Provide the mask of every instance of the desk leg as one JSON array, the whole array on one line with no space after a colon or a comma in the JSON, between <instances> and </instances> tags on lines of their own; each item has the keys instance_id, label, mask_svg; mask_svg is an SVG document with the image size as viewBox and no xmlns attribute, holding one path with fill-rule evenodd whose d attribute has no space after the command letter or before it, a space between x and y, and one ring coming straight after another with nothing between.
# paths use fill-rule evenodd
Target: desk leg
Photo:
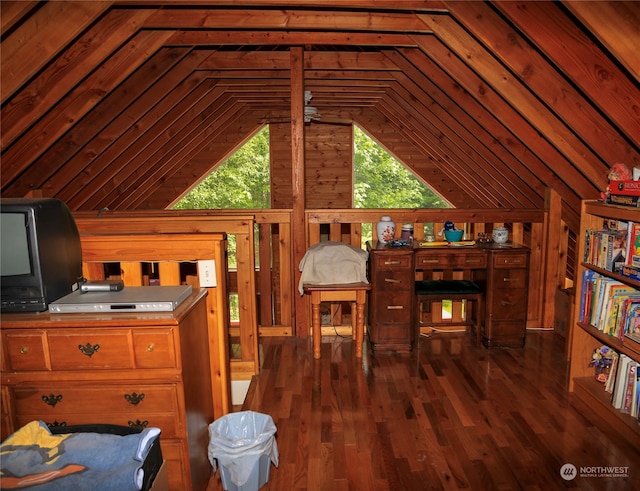
<instances>
[{"instance_id":1,"label":"desk leg","mask_svg":"<svg viewBox=\"0 0 640 491\"><path fill-rule=\"evenodd\" d=\"M321 355L321 328L320 305L321 298L319 292L312 292L311 295L312 310L313 350L314 358L319 359Z\"/></svg>"},{"instance_id":2,"label":"desk leg","mask_svg":"<svg viewBox=\"0 0 640 491\"><path fill-rule=\"evenodd\" d=\"M355 354L358 359L362 357L363 344L364 336L364 313L366 297L366 292L363 290L358 290L356 296L356 340L355 338L356 347Z\"/></svg>"}]
</instances>

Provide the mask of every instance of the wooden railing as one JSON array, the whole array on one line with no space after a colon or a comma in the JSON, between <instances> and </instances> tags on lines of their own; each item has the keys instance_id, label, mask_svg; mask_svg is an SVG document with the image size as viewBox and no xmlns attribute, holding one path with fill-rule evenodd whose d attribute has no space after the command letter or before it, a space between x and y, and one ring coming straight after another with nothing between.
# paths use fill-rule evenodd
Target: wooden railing
<instances>
[{"instance_id":1,"label":"wooden railing","mask_svg":"<svg viewBox=\"0 0 640 491\"><path fill-rule=\"evenodd\" d=\"M107 212L98 217L96 213L77 213L75 217L82 235L159 233L227 233L230 242L236 238L235 266L229 268L228 293L238 297L239 319L231 325L229 332L240 347L240 353L231 357L231 379L247 379L259 371L258 336L281 335L308 336L310 328L310 309L308 305L296 309L297 286L296 282L297 258L293 257L291 218L291 210L194 210L190 211L132 212ZM570 242L569 229L561 219L561 198L552 195L547 210L519 209L389 209L384 210L340 209L307 210L305 215L307 247L322 240L342 241L363 248L368 237L363 237L363 230L372 232L371 240L375 240L375 224L382 215L390 215L400 229L402 223L414 223L414 236L421 240L426 226L437 233L448 219L465 229L467 238L476 238L479 232L490 233L494 226L505 225L510 231L510 240L526 245L531 249L529 301L527 326L531 328L553 328L556 290L563 287L571 264L566 264Z\"/></svg>"}]
</instances>

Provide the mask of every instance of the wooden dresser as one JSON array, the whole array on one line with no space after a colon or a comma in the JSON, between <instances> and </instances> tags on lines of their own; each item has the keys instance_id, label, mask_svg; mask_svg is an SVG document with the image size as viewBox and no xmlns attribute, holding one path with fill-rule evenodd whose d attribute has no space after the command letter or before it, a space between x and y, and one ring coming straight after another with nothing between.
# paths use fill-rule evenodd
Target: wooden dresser
<instances>
[{"instance_id":1,"label":"wooden dresser","mask_svg":"<svg viewBox=\"0 0 640 491\"><path fill-rule=\"evenodd\" d=\"M198 289L173 312L84 314L4 314L1 324L2 411L2 438L33 420L41 420L52 426L101 423L138 427L156 426L161 429L161 448L168 470L169 488L176 491L191 490L205 490L212 471L207 455L208 439L208 425L213 419L213 409L207 328L206 290Z\"/></svg>"},{"instance_id":2,"label":"wooden dresser","mask_svg":"<svg viewBox=\"0 0 640 491\"><path fill-rule=\"evenodd\" d=\"M369 278L372 285L369 301L369 317L368 332L373 349L410 350L418 334L418 320L415 314L414 279L466 279L475 281L485 293L485 303L482 334L482 341L485 346L522 347L525 341L528 295L529 248L515 244L480 244L473 246L436 246L420 247L416 241L413 247L394 247L379 245L369 249Z\"/></svg>"}]
</instances>

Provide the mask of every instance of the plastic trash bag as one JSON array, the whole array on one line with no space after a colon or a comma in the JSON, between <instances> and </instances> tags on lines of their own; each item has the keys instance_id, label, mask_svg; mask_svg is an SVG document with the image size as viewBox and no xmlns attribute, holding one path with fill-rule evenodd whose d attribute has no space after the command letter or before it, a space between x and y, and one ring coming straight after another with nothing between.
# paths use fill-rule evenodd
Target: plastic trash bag
<instances>
[{"instance_id":1,"label":"plastic trash bag","mask_svg":"<svg viewBox=\"0 0 640 491\"><path fill-rule=\"evenodd\" d=\"M219 418L209 425L209 438L208 457L215 473L217 468L216 463L229 471L232 480L237 486L242 486L249 478L255 465L262 455L267 455L277 468L279 456L277 445L275 438L276 427L271 416L253 411L243 411L228 414Z\"/></svg>"}]
</instances>

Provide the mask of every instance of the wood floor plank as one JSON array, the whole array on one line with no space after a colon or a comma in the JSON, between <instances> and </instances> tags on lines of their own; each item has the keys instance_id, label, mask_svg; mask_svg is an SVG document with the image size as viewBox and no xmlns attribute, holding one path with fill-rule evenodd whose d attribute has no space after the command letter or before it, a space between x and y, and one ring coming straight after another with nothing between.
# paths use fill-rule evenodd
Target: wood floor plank
<instances>
[{"instance_id":1,"label":"wood floor plank","mask_svg":"<svg viewBox=\"0 0 640 491\"><path fill-rule=\"evenodd\" d=\"M264 356L263 368L253 381L242 409L271 414L277 427L276 439L280 453L280 467L272 466L269 481L262 490L443 490L533 490L576 489L591 491L624 491L640 489L640 447L619 439L607 428L587 418L571 400L567 390L567 374L563 339L555 334L531 332L523 349L477 348L470 334L449 333L420 338L418 347L410 353L373 353L366 349L362 359L355 358L351 339L323 337L320 361L313 359L310 339L268 337L261 340ZM628 477L581 477L565 482L559 468L568 463L579 466L614 466L628 468ZM219 474L213 476L207 491L222 490Z\"/></svg>"}]
</instances>

